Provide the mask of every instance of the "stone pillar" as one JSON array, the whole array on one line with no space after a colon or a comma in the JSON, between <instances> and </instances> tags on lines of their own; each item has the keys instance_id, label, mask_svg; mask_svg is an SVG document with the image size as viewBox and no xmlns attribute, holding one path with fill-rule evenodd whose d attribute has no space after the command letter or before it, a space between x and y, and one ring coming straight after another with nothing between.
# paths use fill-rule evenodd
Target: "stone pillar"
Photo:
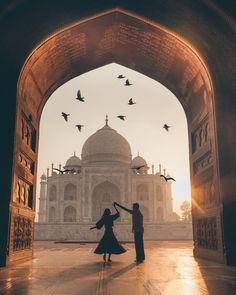
<instances>
[{"instance_id":1,"label":"stone pillar","mask_svg":"<svg viewBox=\"0 0 236 295\"><path fill-rule=\"evenodd\" d=\"M46 221L46 201L47 183L47 179L45 174L43 174L40 179L41 179L40 186L40 190L39 207L39 213L38 211L39 219L39 223L47 222Z\"/></svg>"}]
</instances>

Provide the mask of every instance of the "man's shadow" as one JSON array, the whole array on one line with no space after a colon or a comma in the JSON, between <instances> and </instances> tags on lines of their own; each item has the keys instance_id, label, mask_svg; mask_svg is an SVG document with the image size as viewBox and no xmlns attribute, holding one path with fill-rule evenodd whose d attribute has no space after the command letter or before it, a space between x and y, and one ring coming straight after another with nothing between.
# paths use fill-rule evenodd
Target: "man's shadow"
<instances>
[{"instance_id":1,"label":"man's shadow","mask_svg":"<svg viewBox=\"0 0 236 295\"><path fill-rule=\"evenodd\" d=\"M78 295L81 294L92 294L94 293L96 289L96 293L100 294L101 291L105 291L103 290L106 289L107 285L111 283L113 280L118 278L135 267L136 265L136 263L132 263L127 266L113 273L106 278L103 279L101 276L98 282L97 280L95 283L89 285L89 287L82 289L80 289ZM110 269L109 265L102 263L101 265L102 267L101 271L103 272L109 269Z\"/></svg>"},{"instance_id":2,"label":"man's shadow","mask_svg":"<svg viewBox=\"0 0 236 295\"><path fill-rule=\"evenodd\" d=\"M135 261L134 263L132 263L125 267L111 274L109 277L105 278L104 283L105 286L110 283L115 279L121 276L125 273L129 271L135 267L136 265Z\"/></svg>"}]
</instances>

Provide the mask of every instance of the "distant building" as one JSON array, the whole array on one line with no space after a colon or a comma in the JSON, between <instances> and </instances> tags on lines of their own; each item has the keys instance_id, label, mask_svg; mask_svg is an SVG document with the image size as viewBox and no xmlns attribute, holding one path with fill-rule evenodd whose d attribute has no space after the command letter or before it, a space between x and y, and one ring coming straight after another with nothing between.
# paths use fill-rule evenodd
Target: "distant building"
<instances>
[{"instance_id":1,"label":"distant building","mask_svg":"<svg viewBox=\"0 0 236 295\"><path fill-rule=\"evenodd\" d=\"M160 237L160 226L172 221L173 216L171 182L167 182L160 176L161 170L161 165L158 173L154 173L154 165L150 174L148 172L150 168L142 157L138 155L132 159L130 146L127 140L108 125L107 117L105 126L89 137L83 145L81 159L75 154L69 158L63 168L69 171L63 174L55 172L53 165L50 177L49 173L41 175L40 190L39 219L36 225L35 236L36 239L58 240L62 239L79 240L98 240L103 232L95 230L90 231L89 227L99 220L105 208L109 208L114 212L112 205L114 201L131 208L133 202L138 202L144 219L145 227L145 234L147 238L156 238ZM128 240L132 239L131 224L131 216L127 213L120 210L121 215L114 228L119 239ZM159 224L159 235L156 228ZM163 231L167 233L163 226Z\"/></svg>"}]
</instances>

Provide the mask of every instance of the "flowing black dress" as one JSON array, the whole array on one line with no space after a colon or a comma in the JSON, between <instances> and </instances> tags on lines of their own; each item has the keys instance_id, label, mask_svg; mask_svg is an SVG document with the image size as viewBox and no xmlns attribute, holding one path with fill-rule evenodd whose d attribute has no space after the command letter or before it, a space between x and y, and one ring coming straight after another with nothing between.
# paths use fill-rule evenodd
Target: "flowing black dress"
<instances>
[{"instance_id":1,"label":"flowing black dress","mask_svg":"<svg viewBox=\"0 0 236 295\"><path fill-rule=\"evenodd\" d=\"M117 219L119 217L119 213L115 214L102 217L96 224L97 229L101 229L104 224L105 227L105 231L103 236L94 252L94 253L99 254L106 254L104 253L113 254L121 254L125 252L127 252L117 240L115 236L112 228L113 226L113 221Z\"/></svg>"}]
</instances>

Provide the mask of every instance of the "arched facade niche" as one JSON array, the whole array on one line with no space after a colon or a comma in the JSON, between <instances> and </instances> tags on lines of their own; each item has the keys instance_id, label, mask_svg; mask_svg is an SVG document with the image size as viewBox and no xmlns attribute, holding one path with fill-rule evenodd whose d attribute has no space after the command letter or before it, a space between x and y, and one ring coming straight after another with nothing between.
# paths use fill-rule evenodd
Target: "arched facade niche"
<instances>
[{"instance_id":1,"label":"arched facade niche","mask_svg":"<svg viewBox=\"0 0 236 295\"><path fill-rule=\"evenodd\" d=\"M76 208L75 208L72 206L67 206L64 210L64 222L76 222Z\"/></svg>"},{"instance_id":2,"label":"arched facade niche","mask_svg":"<svg viewBox=\"0 0 236 295\"><path fill-rule=\"evenodd\" d=\"M56 201L57 197L57 190L55 185L53 185L50 187L49 196L49 201Z\"/></svg>"},{"instance_id":3,"label":"arched facade niche","mask_svg":"<svg viewBox=\"0 0 236 295\"><path fill-rule=\"evenodd\" d=\"M92 193L92 200L91 198L92 206L92 221L96 221L100 219L103 213L105 208L110 208L111 212L115 211L114 210L113 206L113 202L120 202L120 191L118 187L114 184L108 181L106 181L97 185L94 189Z\"/></svg>"},{"instance_id":4,"label":"arched facade niche","mask_svg":"<svg viewBox=\"0 0 236 295\"><path fill-rule=\"evenodd\" d=\"M49 212L49 219L48 217L49 222L55 222L56 216L56 211L55 207L50 207Z\"/></svg>"},{"instance_id":5,"label":"arched facade niche","mask_svg":"<svg viewBox=\"0 0 236 295\"><path fill-rule=\"evenodd\" d=\"M137 187L137 200L139 201L144 200L148 200L149 198L149 188L147 184L139 184Z\"/></svg>"},{"instance_id":6,"label":"arched facade niche","mask_svg":"<svg viewBox=\"0 0 236 295\"><path fill-rule=\"evenodd\" d=\"M77 189L75 185L70 183L66 185L64 191L64 200L76 200L77 198Z\"/></svg>"},{"instance_id":7,"label":"arched facade niche","mask_svg":"<svg viewBox=\"0 0 236 295\"><path fill-rule=\"evenodd\" d=\"M143 221L145 222L149 221L150 217L148 208L144 207L146 206L140 205L140 210L143 216Z\"/></svg>"}]
</instances>

